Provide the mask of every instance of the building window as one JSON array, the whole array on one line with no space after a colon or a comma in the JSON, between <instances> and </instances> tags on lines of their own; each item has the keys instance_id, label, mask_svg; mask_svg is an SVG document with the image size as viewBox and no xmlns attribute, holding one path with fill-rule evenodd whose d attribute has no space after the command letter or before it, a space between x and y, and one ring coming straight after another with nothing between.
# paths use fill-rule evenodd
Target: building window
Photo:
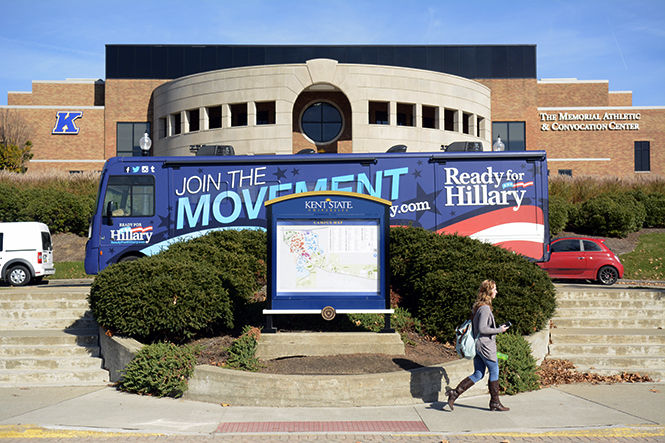
<instances>
[{"instance_id":1,"label":"building window","mask_svg":"<svg viewBox=\"0 0 665 443\"><path fill-rule=\"evenodd\" d=\"M650 172L650 141L634 141L635 163L635 172Z\"/></svg>"},{"instance_id":2,"label":"building window","mask_svg":"<svg viewBox=\"0 0 665 443\"><path fill-rule=\"evenodd\" d=\"M208 129L217 129L222 127L222 106L214 106L212 107L206 107L206 109L208 120Z\"/></svg>"},{"instance_id":3,"label":"building window","mask_svg":"<svg viewBox=\"0 0 665 443\"><path fill-rule=\"evenodd\" d=\"M412 104L397 103L397 126L414 126L414 105Z\"/></svg>"},{"instance_id":4,"label":"building window","mask_svg":"<svg viewBox=\"0 0 665 443\"><path fill-rule=\"evenodd\" d=\"M477 117L476 136L480 138L484 137L485 127L485 119L479 116Z\"/></svg>"},{"instance_id":5,"label":"building window","mask_svg":"<svg viewBox=\"0 0 665 443\"><path fill-rule=\"evenodd\" d=\"M389 102L375 102L369 101L369 123L372 124L389 125Z\"/></svg>"},{"instance_id":6,"label":"building window","mask_svg":"<svg viewBox=\"0 0 665 443\"><path fill-rule=\"evenodd\" d=\"M525 122L492 122L492 134L493 144L496 142L498 137L500 137L505 146L505 151L522 151L526 150L525 139Z\"/></svg>"},{"instance_id":7,"label":"building window","mask_svg":"<svg viewBox=\"0 0 665 443\"><path fill-rule=\"evenodd\" d=\"M471 134L472 122L472 114L467 113L463 113L462 116L463 116L462 125L462 132L465 134Z\"/></svg>"},{"instance_id":8,"label":"building window","mask_svg":"<svg viewBox=\"0 0 665 443\"><path fill-rule=\"evenodd\" d=\"M242 103L238 104L230 104L231 116L231 127L243 126L247 126L247 103Z\"/></svg>"},{"instance_id":9,"label":"building window","mask_svg":"<svg viewBox=\"0 0 665 443\"><path fill-rule=\"evenodd\" d=\"M177 135L181 133L181 115L180 113L176 113L170 115L172 125L171 126L171 135Z\"/></svg>"},{"instance_id":10,"label":"building window","mask_svg":"<svg viewBox=\"0 0 665 443\"><path fill-rule=\"evenodd\" d=\"M159 118L158 123L158 134L159 138L163 138L167 137L167 119L165 118Z\"/></svg>"},{"instance_id":11,"label":"building window","mask_svg":"<svg viewBox=\"0 0 665 443\"><path fill-rule=\"evenodd\" d=\"M329 103L323 102L319 102L311 105L304 111L301 121L301 126L305 135L314 142L318 144L323 144L331 142L337 138L341 133L343 126L343 122L341 113L336 107Z\"/></svg>"},{"instance_id":12,"label":"building window","mask_svg":"<svg viewBox=\"0 0 665 443\"><path fill-rule=\"evenodd\" d=\"M200 130L199 115L199 110L197 109L194 109L186 111L186 115L189 127L189 131L187 132L193 132L198 131Z\"/></svg>"},{"instance_id":13,"label":"building window","mask_svg":"<svg viewBox=\"0 0 665 443\"><path fill-rule=\"evenodd\" d=\"M274 100L269 102L256 102L256 125L262 125L275 124L275 119L276 109Z\"/></svg>"},{"instance_id":14,"label":"building window","mask_svg":"<svg viewBox=\"0 0 665 443\"><path fill-rule=\"evenodd\" d=\"M150 124L147 122L140 122L136 123L128 122L117 122L116 145L116 156L141 156L142 154L139 143L139 139L146 133L150 133Z\"/></svg>"},{"instance_id":15,"label":"building window","mask_svg":"<svg viewBox=\"0 0 665 443\"><path fill-rule=\"evenodd\" d=\"M572 176L572 169L559 169L558 171L558 175L567 176Z\"/></svg>"},{"instance_id":16,"label":"building window","mask_svg":"<svg viewBox=\"0 0 665 443\"><path fill-rule=\"evenodd\" d=\"M438 129L439 124L438 119L439 112L437 107L422 105L422 127L425 128Z\"/></svg>"},{"instance_id":17,"label":"building window","mask_svg":"<svg viewBox=\"0 0 665 443\"><path fill-rule=\"evenodd\" d=\"M450 109L445 109L444 112L444 129L447 131L455 131L455 123L457 111Z\"/></svg>"}]
</instances>

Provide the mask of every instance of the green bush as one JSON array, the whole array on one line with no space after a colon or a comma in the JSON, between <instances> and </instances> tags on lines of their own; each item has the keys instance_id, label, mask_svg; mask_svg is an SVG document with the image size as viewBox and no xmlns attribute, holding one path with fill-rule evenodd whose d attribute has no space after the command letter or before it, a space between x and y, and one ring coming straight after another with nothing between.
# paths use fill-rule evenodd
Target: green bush
<instances>
[{"instance_id":1,"label":"green bush","mask_svg":"<svg viewBox=\"0 0 665 443\"><path fill-rule=\"evenodd\" d=\"M10 222L21 221L19 215L20 211L26 204L26 200L23 196L24 192L22 188L16 186L12 183L4 182L0 181L0 221L5 222Z\"/></svg>"},{"instance_id":2,"label":"green bush","mask_svg":"<svg viewBox=\"0 0 665 443\"><path fill-rule=\"evenodd\" d=\"M248 305L253 296L266 282L266 235L264 231L248 230L225 230L223 231L214 231L206 235L184 242L174 244L169 249L162 252L156 256L176 261L188 260L195 261L204 261L212 265L215 269L214 273L228 292L232 304L233 314L238 324L253 323L254 315Z\"/></svg>"},{"instance_id":3,"label":"green bush","mask_svg":"<svg viewBox=\"0 0 665 443\"><path fill-rule=\"evenodd\" d=\"M82 174L78 175L60 174L12 174L0 171L0 220L4 222L31 221L43 222L48 225L52 233L71 232L80 235L85 235L87 231L89 220L94 210L99 176L95 174Z\"/></svg>"},{"instance_id":4,"label":"green bush","mask_svg":"<svg viewBox=\"0 0 665 443\"><path fill-rule=\"evenodd\" d=\"M143 347L126 367L118 384L118 388L123 391L145 395L151 395L161 397L181 397L187 389L188 380L194 370L196 363L196 357L190 346L179 347L171 343L156 343Z\"/></svg>"},{"instance_id":5,"label":"green bush","mask_svg":"<svg viewBox=\"0 0 665 443\"><path fill-rule=\"evenodd\" d=\"M564 230L568 222L569 214L569 207L571 206L563 197L555 196L549 197L549 223L550 235L555 235Z\"/></svg>"},{"instance_id":6,"label":"green bush","mask_svg":"<svg viewBox=\"0 0 665 443\"><path fill-rule=\"evenodd\" d=\"M660 228L665 227L665 194L655 193L647 194L642 202L644 204L646 212L646 216L644 224L645 227L656 228Z\"/></svg>"},{"instance_id":7,"label":"green bush","mask_svg":"<svg viewBox=\"0 0 665 443\"><path fill-rule=\"evenodd\" d=\"M522 336L510 333L496 335L498 352L505 354L509 357L505 360L499 360L499 381L500 391L510 395L539 389L539 379L536 372L537 370L536 362L532 355L530 345Z\"/></svg>"},{"instance_id":8,"label":"green bush","mask_svg":"<svg viewBox=\"0 0 665 443\"><path fill-rule=\"evenodd\" d=\"M92 284L89 299L92 312L99 324L117 334L125 335L147 342L162 340L178 342L190 339L200 333L218 328L227 330L233 328L233 318L228 291L218 276L215 265L203 260L174 260L162 257L148 257L116 264L101 271Z\"/></svg>"},{"instance_id":9,"label":"green bush","mask_svg":"<svg viewBox=\"0 0 665 443\"><path fill-rule=\"evenodd\" d=\"M242 335L234 341L228 351L229 356L228 360L228 364L231 368L249 371L257 371L259 368L259 361L255 356L258 345L257 338L259 334L258 329L249 326L245 326Z\"/></svg>"},{"instance_id":10,"label":"green bush","mask_svg":"<svg viewBox=\"0 0 665 443\"><path fill-rule=\"evenodd\" d=\"M39 221L48 225L52 233L70 232L80 235L87 235L88 221L92 214L92 208L84 199L64 191L52 188L43 189L33 188L24 193L27 203L19 213L22 220L26 221L30 220Z\"/></svg>"},{"instance_id":11,"label":"green bush","mask_svg":"<svg viewBox=\"0 0 665 443\"><path fill-rule=\"evenodd\" d=\"M629 233L639 231L642 227L647 214L644 205L629 193L607 193L587 200L581 206L575 221L577 231L593 235L617 237L624 237Z\"/></svg>"},{"instance_id":12,"label":"green bush","mask_svg":"<svg viewBox=\"0 0 665 443\"><path fill-rule=\"evenodd\" d=\"M455 327L470 316L470 311L477 294L478 287L483 280L490 279L496 281L499 294L493 305L494 314L498 322L512 321L516 333L527 335L543 328L555 311L555 290L547 274L536 265L523 257L510 251L462 236L441 235L419 228L392 228L391 233L391 254L392 286L401 295L401 304L420 320L427 332L443 341L453 341Z\"/></svg>"}]
</instances>

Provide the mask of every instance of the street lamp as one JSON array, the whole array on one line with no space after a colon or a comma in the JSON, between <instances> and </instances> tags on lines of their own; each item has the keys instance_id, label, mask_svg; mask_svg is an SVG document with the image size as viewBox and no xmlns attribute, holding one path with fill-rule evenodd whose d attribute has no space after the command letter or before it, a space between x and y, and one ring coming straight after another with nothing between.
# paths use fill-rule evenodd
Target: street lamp
<instances>
[{"instance_id":1,"label":"street lamp","mask_svg":"<svg viewBox=\"0 0 665 443\"><path fill-rule=\"evenodd\" d=\"M142 151L143 156L148 156L152 143L152 142L147 132L145 132L143 136L143 137L140 138L139 143L140 148Z\"/></svg>"},{"instance_id":2,"label":"street lamp","mask_svg":"<svg viewBox=\"0 0 665 443\"><path fill-rule=\"evenodd\" d=\"M505 149L505 145L501 140L500 135L499 137L498 135L497 140L493 145L493 151L504 151Z\"/></svg>"}]
</instances>

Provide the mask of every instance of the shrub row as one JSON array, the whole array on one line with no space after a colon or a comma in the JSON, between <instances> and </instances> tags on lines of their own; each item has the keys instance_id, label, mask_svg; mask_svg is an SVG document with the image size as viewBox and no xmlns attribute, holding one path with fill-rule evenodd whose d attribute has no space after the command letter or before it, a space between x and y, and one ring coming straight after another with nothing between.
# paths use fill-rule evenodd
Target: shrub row
<instances>
[{"instance_id":1,"label":"shrub row","mask_svg":"<svg viewBox=\"0 0 665 443\"><path fill-rule=\"evenodd\" d=\"M644 227L665 227L665 194L655 193L645 193L640 190L634 191L603 193L577 204L569 202L559 195L551 195L549 200L550 234L555 235L565 229L572 231L594 235L618 237L623 237Z\"/></svg>"},{"instance_id":2,"label":"shrub row","mask_svg":"<svg viewBox=\"0 0 665 443\"><path fill-rule=\"evenodd\" d=\"M642 177L633 179L584 177L571 177L560 176L549 178L549 198L550 234L555 235L563 230L567 230L603 236L617 236L621 237L645 227L665 227L665 179L657 177L653 178Z\"/></svg>"},{"instance_id":3,"label":"shrub row","mask_svg":"<svg viewBox=\"0 0 665 443\"><path fill-rule=\"evenodd\" d=\"M99 324L117 334L130 336L145 342L161 341L182 342L199 335L230 331L237 324L243 325L244 321L236 323L235 318L247 319L255 316L249 302L254 294L265 282L265 233L258 231L218 231L185 243L179 243L155 256L115 264L100 272L92 284L89 298L91 309Z\"/></svg>"},{"instance_id":4,"label":"shrub row","mask_svg":"<svg viewBox=\"0 0 665 443\"><path fill-rule=\"evenodd\" d=\"M98 175L89 174L71 178L67 175L57 174L28 176L3 172L0 176L0 221L6 222L23 221L38 221L47 224L52 233L65 232L71 232L80 235L86 235L90 218L93 212L96 198Z\"/></svg>"}]
</instances>

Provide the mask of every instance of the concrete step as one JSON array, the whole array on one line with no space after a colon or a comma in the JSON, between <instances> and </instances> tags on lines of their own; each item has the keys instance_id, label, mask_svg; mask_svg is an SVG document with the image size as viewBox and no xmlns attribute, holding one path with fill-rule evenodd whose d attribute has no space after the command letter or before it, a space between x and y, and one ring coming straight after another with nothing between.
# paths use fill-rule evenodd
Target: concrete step
<instances>
[{"instance_id":1,"label":"concrete step","mask_svg":"<svg viewBox=\"0 0 665 443\"><path fill-rule=\"evenodd\" d=\"M559 344L555 343L551 344L549 348L550 356L556 359L558 355L575 355L577 360L577 358L592 355L605 355L609 357L617 356L636 357L661 357L665 358L665 345L642 344L638 343L636 344L620 345L610 341L611 344Z\"/></svg>"},{"instance_id":2,"label":"concrete step","mask_svg":"<svg viewBox=\"0 0 665 443\"><path fill-rule=\"evenodd\" d=\"M0 359L12 357L17 358L46 357L50 358L89 357L100 357L100 350L99 346L78 346L70 344L29 346L21 345L5 345L0 346Z\"/></svg>"},{"instance_id":3,"label":"concrete step","mask_svg":"<svg viewBox=\"0 0 665 443\"><path fill-rule=\"evenodd\" d=\"M608 328L604 329L600 328L552 328L550 331L550 340L552 344L560 345L573 344L602 344L606 346L613 345L665 345L665 329L626 329Z\"/></svg>"},{"instance_id":4,"label":"concrete step","mask_svg":"<svg viewBox=\"0 0 665 443\"><path fill-rule=\"evenodd\" d=\"M67 309L47 308L37 307L29 309L17 309L0 311L0 324L6 320L27 319L40 319L61 318L77 318L85 316L92 317L92 314L87 306L75 309Z\"/></svg>"},{"instance_id":5,"label":"concrete step","mask_svg":"<svg viewBox=\"0 0 665 443\"><path fill-rule=\"evenodd\" d=\"M557 299L557 305L559 309L564 308L597 308L604 309L609 307L611 308L626 309L659 309L665 309L665 304L654 303L654 300L614 300L605 298L583 299Z\"/></svg>"},{"instance_id":6,"label":"concrete step","mask_svg":"<svg viewBox=\"0 0 665 443\"><path fill-rule=\"evenodd\" d=\"M665 290L637 290L622 288L606 288L590 286L582 289L570 289L557 286L557 300L567 300L569 299L576 300L608 299L617 301L622 300L634 301L632 300L641 300L665 303Z\"/></svg>"},{"instance_id":7,"label":"concrete step","mask_svg":"<svg viewBox=\"0 0 665 443\"><path fill-rule=\"evenodd\" d=\"M405 355L404 345L398 333L340 332L316 333L310 332L306 333L294 332L280 332L272 334L263 333L259 340L256 354L258 358L266 360L290 356L315 355L334 355L364 353L378 353L390 355Z\"/></svg>"},{"instance_id":8,"label":"concrete step","mask_svg":"<svg viewBox=\"0 0 665 443\"><path fill-rule=\"evenodd\" d=\"M665 356L644 356L640 357L628 356L619 356L601 355L603 354L582 356L566 354L551 355L551 358L569 360L577 366L593 369L620 369L625 371L628 368L641 368L641 371L650 370L665 370Z\"/></svg>"},{"instance_id":9,"label":"concrete step","mask_svg":"<svg viewBox=\"0 0 665 443\"><path fill-rule=\"evenodd\" d=\"M614 319L609 317L605 318L591 318L569 317L555 317L552 321L555 328L561 329L564 328L606 328L609 326L616 328L627 328L636 329L640 328L649 329L658 329L664 326L665 320L658 318L659 319L646 318Z\"/></svg>"},{"instance_id":10,"label":"concrete step","mask_svg":"<svg viewBox=\"0 0 665 443\"><path fill-rule=\"evenodd\" d=\"M67 345L88 346L97 346L98 342L98 328L92 329L44 329L22 330L0 330L0 346L10 346L21 345L26 347Z\"/></svg>"},{"instance_id":11,"label":"concrete step","mask_svg":"<svg viewBox=\"0 0 665 443\"><path fill-rule=\"evenodd\" d=\"M605 307L601 309L587 308L557 308L554 319L561 317L566 318L570 318L575 317L583 319L620 319L643 318L650 318L656 320L660 320L663 326L665 326L665 309L651 308L641 308L639 309L625 308Z\"/></svg>"},{"instance_id":12,"label":"concrete step","mask_svg":"<svg viewBox=\"0 0 665 443\"><path fill-rule=\"evenodd\" d=\"M0 369L0 387L70 386L103 386L109 383L107 371L100 369L82 369L78 370L64 369L48 369L14 370Z\"/></svg>"},{"instance_id":13,"label":"concrete step","mask_svg":"<svg viewBox=\"0 0 665 443\"><path fill-rule=\"evenodd\" d=\"M0 311L14 310L16 311L38 309L54 309L77 310L86 310L90 308L87 300L78 298L63 299L57 298L59 299L37 300L30 300L26 299L9 301L0 301Z\"/></svg>"},{"instance_id":14,"label":"concrete step","mask_svg":"<svg viewBox=\"0 0 665 443\"><path fill-rule=\"evenodd\" d=\"M86 300L89 293L89 288L71 289L73 288L54 288L45 289L31 288L0 288L0 300L7 302L28 300L39 301L64 300Z\"/></svg>"},{"instance_id":15,"label":"concrete step","mask_svg":"<svg viewBox=\"0 0 665 443\"><path fill-rule=\"evenodd\" d=\"M88 356L82 357L59 357L55 358L51 357L20 356L18 357L0 357L0 369L15 370L20 370L24 369L28 370L41 369L63 370L92 369L102 369L102 359Z\"/></svg>"},{"instance_id":16,"label":"concrete step","mask_svg":"<svg viewBox=\"0 0 665 443\"><path fill-rule=\"evenodd\" d=\"M93 316L87 311L80 315L74 313L70 314L63 314L52 311L54 316L49 317L35 312L35 316L17 314L16 318L6 318L0 319L0 330L19 330L42 329L58 329L77 328L92 329L98 326Z\"/></svg>"}]
</instances>

